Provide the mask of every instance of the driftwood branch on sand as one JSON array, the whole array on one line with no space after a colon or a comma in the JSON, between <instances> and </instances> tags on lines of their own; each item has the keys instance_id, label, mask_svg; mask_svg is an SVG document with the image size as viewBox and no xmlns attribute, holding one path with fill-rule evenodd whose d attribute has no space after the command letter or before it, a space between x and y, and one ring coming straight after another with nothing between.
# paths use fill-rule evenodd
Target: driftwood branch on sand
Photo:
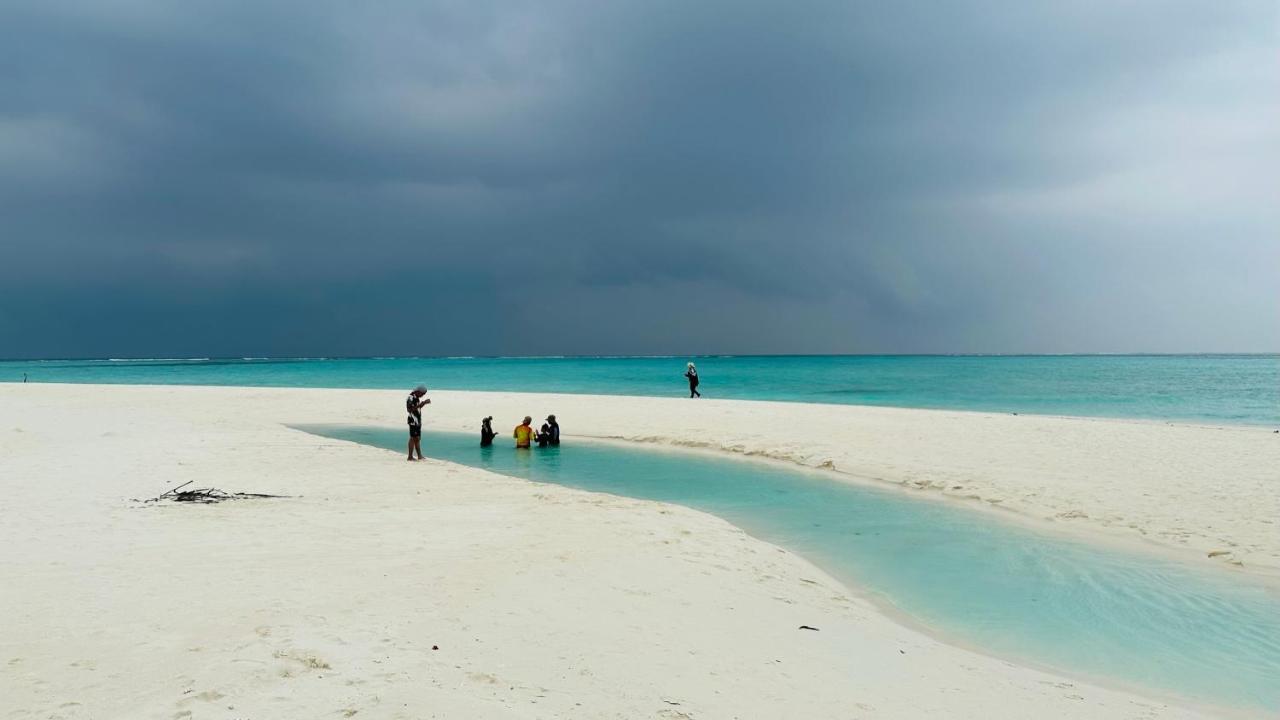
<instances>
[{"instance_id":1,"label":"driftwood branch on sand","mask_svg":"<svg viewBox=\"0 0 1280 720\"><path fill-rule=\"evenodd\" d=\"M195 481L189 481L168 490L154 498L146 499L147 503L166 501L211 504L228 500L266 498L282 498L287 496L257 493L235 493L227 492L217 488L195 488L188 490L183 490Z\"/></svg>"}]
</instances>

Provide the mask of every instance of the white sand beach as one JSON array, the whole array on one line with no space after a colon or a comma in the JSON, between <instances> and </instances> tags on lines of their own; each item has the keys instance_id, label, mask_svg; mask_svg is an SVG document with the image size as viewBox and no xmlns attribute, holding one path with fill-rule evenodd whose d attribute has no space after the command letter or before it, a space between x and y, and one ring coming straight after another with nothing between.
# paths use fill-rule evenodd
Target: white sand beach
<instances>
[{"instance_id":1,"label":"white sand beach","mask_svg":"<svg viewBox=\"0 0 1280 720\"><path fill-rule=\"evenodd\" d=\"M402 425L403 391L0 384L0 718L1129 718L1206 717L1215 712L1059 676L946 644L895 621L804 559L753 538L721 520L689 509L526 482L439 462L406 463L399 454L308 435L285 425L311 423ZM1280 437L1266 429L779 403L432 391L427 428L473 430L490 413L503 439L521 415L557 413L567 438L591 436L719 449L833 468L832 480L882 481L1008 509L1020 516L1120 541L1154 542L1195 562L1220 563L1269 576L1280 569ZM203 506L138 502L183 482L291 497Z\"/></svg>"}]
</instances>

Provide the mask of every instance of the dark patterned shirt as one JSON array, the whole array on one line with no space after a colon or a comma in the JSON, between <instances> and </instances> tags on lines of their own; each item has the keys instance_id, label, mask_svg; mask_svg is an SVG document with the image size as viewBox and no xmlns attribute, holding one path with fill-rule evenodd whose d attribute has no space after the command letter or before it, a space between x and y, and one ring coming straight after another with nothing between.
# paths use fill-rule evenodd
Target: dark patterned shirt
<instances>
[{"instance_id":1,"label":"dark patterned shirt","mask_svg":"<svg viewBox=\"0 0 1280 720\"><path fill-rule=\"evenodd\" d=\"M407 421L408 425L412 427L421 427L421 404L419 398L411 394L407 397L406 404L406 410L408 414Z\"/></svg>"}]
</instances>

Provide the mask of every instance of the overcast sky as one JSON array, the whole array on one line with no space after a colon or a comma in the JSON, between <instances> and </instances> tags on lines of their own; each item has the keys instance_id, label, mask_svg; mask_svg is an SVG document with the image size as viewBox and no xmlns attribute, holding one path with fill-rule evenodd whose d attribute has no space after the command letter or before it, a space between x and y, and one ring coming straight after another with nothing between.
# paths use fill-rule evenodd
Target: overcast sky
<instances>
[{"instance_id":1,"label":"overcast sky","mask_svg":"<svg viewBox=\"0 0 1280 720\"><path fill-rule=\"evenodd\" d=\"M196 2L0 2L0 357L676 353L1278 351L1280 344L1280 20L1275 0L1172 2L777 2L644 0L635 2Z\"/></svg>"}]
</instances>

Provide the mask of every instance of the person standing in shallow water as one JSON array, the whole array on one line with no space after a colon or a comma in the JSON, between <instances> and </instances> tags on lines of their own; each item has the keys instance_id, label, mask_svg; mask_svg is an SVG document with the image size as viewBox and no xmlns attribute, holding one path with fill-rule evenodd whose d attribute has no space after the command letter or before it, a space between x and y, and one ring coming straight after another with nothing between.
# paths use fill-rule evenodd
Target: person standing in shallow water
<instances>
[{"instance_id":1,"label":"person standing in shallow water","mask_svg":"<svg viewBox=\"0 0 1280 720\"><path fill-rule=\"evenodd\" d=\"M423 460L420 443L422 422L421 415L421 408L427 404L431 404L431 400L423 397L428 389L423 385L419 385L410 394L406 400L407 421L409 433L408 450L408 461Z\"/></svg>"},{"instance_id":2,"label":"person standing in shallow water","mask_svg":"<svg viewBox=\"0 0 1280 720\"><path fill-rule=\"evenodd\" d=\"M481 447L488 447L492 445L492 441L496 437L496 433L492 428L491 424L492 420L492 416L488 416L482 419L481 435L481 439L480 443Z\"/></svg>"},{"instance_id":3,"label":"person standing in shallow water","mask_svg":"<svg viewBox=\"0 0 1280 720\"><path fill-rule=\"evenodd\" d=\"M528 449L535 438L536 434L531 425L532 420L531 416L526 416L523 420L522 424L516 427L513 433L514 440L516 449Z\"/></svg>"},{"instance_id":4,"label":"person standing in shallow water","mask_svg":"<svg viewBox=\"0 0 1280 720\"><path fill-rule=\"evenodd\" d=\"M684 375L688 379L690 392L690 398L697 397L702 397L697 388L700 382L697 370L693 362L687 363L687 370Z\"/></svg>"}]
</instances>

